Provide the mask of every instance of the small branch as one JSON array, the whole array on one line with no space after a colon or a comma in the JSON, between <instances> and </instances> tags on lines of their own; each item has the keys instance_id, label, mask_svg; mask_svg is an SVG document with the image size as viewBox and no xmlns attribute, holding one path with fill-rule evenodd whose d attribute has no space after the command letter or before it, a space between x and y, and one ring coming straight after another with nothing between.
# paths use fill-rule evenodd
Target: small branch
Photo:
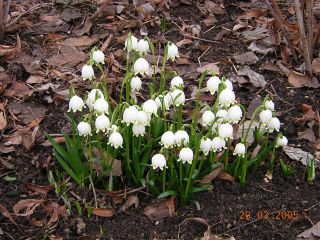
<instances>
[{"instance_id":1,"label":"small branch","mask_svg":"<svg viewBox=\"0 0 320 240\"><path fill-rule=\"evenodd\" d=\"M5 10L4 13L4 25L6 25L7 24L8 16L10 12L11 0L8 0L6 4Z\"/></svg>"},{"instance_id":2,"label":"small branch","mask_svg":"<svg viewBox=\"0 0 320 240\"><path fill-rule=\"evenodd\" d=\"M284 25L286 22L278 5L276 1L277 0L271 0L271 4L276 16L277 16L279 21Z\"/></svg>"},{"instance_id":3,"label":"small branch","mask_svg":"<svg viewBox=\"0 0 320 240\"><path fill-rule=\"evenodd\" d=\"M3 15L4 11L3 0L0 0L0 41L2 41L4 37L5 27L4 21L4 17Z\"/></svg>"},{"instance_id":4,"label":"small branch","mask_svg":"<svg viewBox=\"0 0 320 240\"><path fill-rule=\"evenodd\" d=\"M96 192L95 189L94 185L90 176L89 175L89 179L93 190L94 197L95 207L96 209L98 207L97 202Z\"/></svg>"},{"instance_id":5,"label":"small branch","mask_svg":"<svg viewBox=\"0 0 320 240\"><path fill-rule=\"evenodd\" d=\"M314 11L313 6L314 8L314 0L310 0L306 1L306 8L307 26L307 32L308 44L309 50L310 60L312 63L313 57L313 41L314 23Z\"/></svg>"},{"instance_id":6,"label":"small branch","mask_svg":"<svg viewBox=\"0 0 320 240\"><path fill-rule=\"evenodd\" d=\"M310 52L309 48L308 39L307 40L304 24L303 15L300 3L300 0L295 0L295 7L296 15L300 31L300 36L302 48L303 53L306 66L306 71L309 76L312 77L312 73L311 60Z\"/></svg>"}]
</instances>

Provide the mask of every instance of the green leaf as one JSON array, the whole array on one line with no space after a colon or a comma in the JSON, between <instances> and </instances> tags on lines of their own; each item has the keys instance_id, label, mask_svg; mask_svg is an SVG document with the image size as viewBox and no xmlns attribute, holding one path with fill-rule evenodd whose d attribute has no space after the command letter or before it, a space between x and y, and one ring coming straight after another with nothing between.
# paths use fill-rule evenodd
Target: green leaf
<instances>
[{"instance_id":1,"label":"green leaf","mask_svg":"<svg viewBox=\"0 0 320 240\"><path fill-rule=\"evenodd\" d=\"M4 177L4 180L8 182L11 182L16 181L16 177L11 177L8 175Z\"/></svg>"},{"instance_id":2,"label":"green leaf","mask_svg":"<svg viewBox=\"0 0 320 240\"><path fill-rule=\"evenodd\" d=\"M168 191L162 193L157 197L160 198L165 198L169 196L177 196L178 195L176 191L172 190L168 190Z\"/></svg>"},{"instance_id":3,"label":"green leaf","mask_svg":"<svg viewBox=\"0 0 320 240\"><path fill-rule=\"evenodd\" d=\"M208 191L213 189L213 186L211 185L203 185L205 186L197 187L193 187L191 191L194 193L197 192Z\"/></svg>"},{"instance_id":4,"label":"green leaf","mask_svg":"<svg viewBox=\"0 0 320 240\"><path fill-rule=\"evenodd\" d=\"M191 203L192 201L195 205L198 211L199 210L201 209L200 204L199 202L195 200L191 200Z\"/></svg>"}]
</instances>

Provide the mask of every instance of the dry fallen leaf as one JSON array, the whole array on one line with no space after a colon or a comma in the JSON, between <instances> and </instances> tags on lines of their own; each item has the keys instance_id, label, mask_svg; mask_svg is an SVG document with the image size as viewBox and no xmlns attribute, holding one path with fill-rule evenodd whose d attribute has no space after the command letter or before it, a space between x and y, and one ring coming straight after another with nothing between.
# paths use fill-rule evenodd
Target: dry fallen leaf
<instances>
[{"instance_id":1,"label":"dry fallen leaf","mask_svg":"<svg viewBox=\"0 0 320 240\"><path fill-rule=\"evenodd\" d=\"M309 229L303 232L297 236L296 240L314 240L319 239L320 235L320 222L317 223Z\"/></svg>"},{"instance_id":2,"label":"dry fallen leaf","mask_svg":"<svg viewBox=\"0 0 320 240\"><path fill-rule=\"evenodd\" d=\"M55 142L57 142L59 144L65 143L66 141L64 137L62 136L63 137L59 137L53 138ZM40 144L41 146L48 147L52 146L52 145L49 140L48 140L44 141L44 142Z\"/></svg>"},{"instance_id":3,"label":"dry fallen leaf","mask_svg":"<svg viewBox=\"0 0 320 240\"><path fill-rule=\"evenodd\" d=\"M253 52L250 51L239 55L234 55L233 58L235 59L236 63L243 65L248 64L252 64L256 63L259 59Z\"/></svg>"},{"instance_id":4,"label":"dry fallen leaf","mask_svg":"<svg viewBox=\"0 0 320 240\"><path fill-rule=\"evenodd\" d=\"M113 211L109 209L103 208L93 208L92 211L93 214L101 217L112 217L113 215Z\"/></svg>"},{"instance_id":5,"label":"dry fallen leaf","mask_svg":"<svg viewBox=\"0 0 320 240\"><path fill-rule=\"evenodd\" d=\"M139 198L137 196L131 195L127 198L127 200L123 205L118 211L120 213L125 211L133 205L136 207L134 208L137 208L139 203Z\"/></svg>"},{"instance_id":6,"label":"dry fallen leaf","mask_svg":"<svg viewBox=\"0 0 320 240\"><path fill-rule=\"evenodd\" d=\"M16 215L19 216L28 216L32 215L34 211L39 205L43 203L44 200L40 199L24 199L26 200L21 200L16 204L13 206L13 210ZM25 209L25 211L24 213L20 213L20 212Z\"/></svg>"},{"instance_id":7,"label":"dry fallen leaf","mask_svg":"<svg viewBox=\"0 0 320 240\"><path fill-rule=\"evenodd\" d=\"M294 87L300 88L301 87L309 87L316 88L320 87L320 85L318 81L314 78L310 78L308 75L299 73L293 71L290 75L289 73L288 79L289 83Z\"/></svg>"},{"instance_id":8,"label":"dry fallen leaf","mask_svg":"<svg viewBox=\"0 0 320 240\"><path fill-rule=\"evenodd\" d=\"M209 74L212 73L217 74L215 75L220 75L220 70L216 63L211 63L207 64L203 66L196 69L197 72L202 73L207 70Z\"/></svg>"},{"instance_id":9,"label":"dry fallen leaf","mask_svg":"<svg viewBox=\"0 0 320 240\"><path fill-rule=\"evenodd\" d=\"M143 212L143 214L147 216L151 221L160 220L165 218L174 214L174 197L172 197L166 200L158 200L153 204L146 207L145 208Z\"/></svg>"},{"instance_id":10,"label":"dry fallen leaf","mask_svg":"<svg viewBox=\"0 0 320 240\"><path fill-rule=\"evenodd\" d=\"M5 60L14 58L16 55L16 54L20 52L21 48L21 41L19 36L17 33L17 42L15 47L8 46L4 45L0 45L0 57L3 57Z\"/></svg>"},{"instance_id":11,"label":"dry fallen leaf","mask_svg":"<svg viewBox=\"0 0 320 240\"><path fill-rule=\"evenodd\" d=\"M1 203L0 206L0 213L5 217L9 219L11 223L16 224L10 213L8 211Z\"/></svg>"},{"instance_id":12,"label":"dry fallen leaf","mask_svg":"<svg viewBox=\"0 0 320 240\"><path fill-rule=\"evenodd\" d=\"M316 141L316 137L314 131L312 127L309 128L304 131L300 132L298 132L298 138L301 139L305 139L311 142L315 142Z\"/></svg>"},{"instance_id":13,"label":"dry fallen leaf","mask_svg":"<svg viewBox=\"0 0 320 240\"><path fill-rule=\"evenodd\" d=\"M218 177L223 180L228 180L226 181L234 182L235 180L235 178L228 173L224 171L221 171Z\"/></svg>"},{"instance_id":14,"label":"dry fallen leaf","mask_svg":"<svg viewBox=\"0 0 320 240\"><path fill-rule=\"evenodd\" d=\"M60 49L61 53L57 54L58 55L53 56L47 60L48 64L54 66L62 66L60 65L74 66L80 62L85 60L86 56L83 52L78 50L73 46L67 45L63 45Z\"/></svg>"},{"instance_id":15,"label":"dry fallen leaf","mask_svg":"<svg viewBox=\"0 0 320 240\"><path fill-rule=\"evenodd\" d=\"M320 58L315 58L314 60L313 58L312 65L312 69L313 73L320 73Z\"/></svg>"},{"instance_id":16,"label":"dry fallen leaf","mask_svg":"<svg viewBox=\"0 0 320 240\"><path fill-rule=\"evenodd\" d=\"M241 68L236 73L240 76L247 76L252 84L256 87L264 87L267 83L263 75L260 74L252 70L251 69L249 66L245 66Z\"/></svg>"},{"instance_id":17,"label":"dry fallen leaf","mask_svg":"<svg viewBox=\"0 0 320 240\"><path fill-rule=\"evenodd\" d=\"M4 130L7 125L7 121L5 116L4 113L5 112L0 112L0 131Z\"/></svg>"},{"instance_id":18,"label":"dry fallen leaf","mask_svg":"<svg viewBox=\"0 0 320 240\"><path fill-rule=\"evenodd\" d=\"M283 148L284 152L293 160L300 161L303 165L307 165L307 162L315 157L311 154L299 148L289 147L291 146L287 146ZM316 165L317 163L319 161L316 161ZM319 163L318 164L319 166Z\"/></svg>"},{"instance_id":19,"label":"dry fallen leaf","mask_svg":"<svg viewBox=\"0 0 320 240\"><path fill-rule=\"evenodd\" d=\"M220 167L212 171L212 172L205 176L201 179L200 183L207 183L207 184L211 183L214 179L218 177L223 169L223 166L220 166Z\"/></svg>"},{"instance_id":20,"label":"dry fallen leaf","mask_svg":"<svg viewBox=\"0 0 320 240\"><path fill-rule=\"evenodd\" d=\"M29 189L38 193L47 194L52 188L53 190L53 186L43 186L35 184L29 183L27 184L27 188L29 188Z\"/></svg>"}]
</instances>

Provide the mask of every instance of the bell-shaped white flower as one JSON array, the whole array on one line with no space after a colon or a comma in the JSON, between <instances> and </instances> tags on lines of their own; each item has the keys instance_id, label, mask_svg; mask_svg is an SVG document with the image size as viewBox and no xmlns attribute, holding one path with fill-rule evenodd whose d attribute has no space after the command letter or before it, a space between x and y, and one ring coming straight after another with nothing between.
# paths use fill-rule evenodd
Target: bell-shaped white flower
<instances>
[{"instance_id":1,"label":"bell-shaped white flower","mask_svg":"<svg viewBox=\"0 0 320 240\"><path fill-rule=\"evenodd\" d=\"M95 50L97 51L93 51L93 53L92 57L94 61L98 64L105 64L105 56L103 52L99 50Z\"/></svg>"},{"instance_id":2,"label":"bell-shaped white flower","mask_svg":"<svg viewBox=\"0 0 320 240\"><path fill-rule=\"evenodd\" d=\"M135 50L134 51L138 49L138 41L136 37L132 35L131 36L131 45L129 45L129 39L130 41L129 37L126 39L125 44L125 49L126 49L130 52L131 50Z\"/></svg>"},{"instance_id":3,"label":"bell-shaped white flower","mask_svg":"<svg viewBox=\"0 0 320 240\"><path fill-rule=\"evenodd\" d=\"M193 153L192 149L191 149L187 147L185 148L183 148L180 150L179 157L178 161L182 161L184 163L188 162L187 163L191 164L193 160Z\"/></svg>"},{"instance_id":4,"label":"bell-shaped white flower","mask_svg":"<svg viewBox=\"0 0 320 240\"><path fill-rule=\"evenodd\" d=\"M284 147L288 145L288 139L284 136L279 137L277 139L276 146L279 147Z\"/></svg>"},{"instance_id":5,"label":"bell-shaped white flower","mask_svg":"<svg viewBox=\"0 0 320 240\"><path fill-rule=\"evenodd\" d=\"M262 110L259 115L260 120L263 125L267 125L267 124L272 118L272 111L269 109L265 109L267 110Z\"/></svg>"},{"instance_id":6,"label":"bell-shaped white flower","mask_svg":"<svg viewBox=\"0 0 320 240\"><path fill-rule=\"evenodd\" d=\"M123 119L122 121L128 125L130 125L130 123L134 124L138 123L138 112L139 112L135 106L131 106L127 108L126 108L123 113Z\"/></svg>"},{"instance_id":7,"label":"bell-shaped white flower","mask_svg":"<svg viewBox=\"0 0 320 240\"><path fill-rule=\"evenodd\" d=\"M233 128L231 124L227 123L223 124L222 124L218 127L218 131L219 137L220 137L224 139L232 139L233 137Z\"/></svg>"},{"instance_id":8,"label":"bell-shaped white flower","mask_svg":"<svg viewBox=\"0 0 320 240\"><path fill-rule=\"evenodd\" d=\"M233 90L233 86L232 82L228 79L225 80L226 87L227 89L232 90Z\"/></svg>"},{"instance_id":9,"label":"bell-shaped white flower","mask_svg":"<svg viewBox=\"0 0 320 240\"><path fill-rule=\"evenodd\" d=\"M235 147L233 154L234 155L242 156L242 157L244 156L246 152L246 148L244 144L240 143L238 143Z\"/></svg>"},{"instance_id":10,"label":"bell-shaped white flower","mask_svg":"<svg viewBox=\"0 0 320 240\"><path fill-rule=\"evenodd\" d=\"M140 58L136 60L134 64L134 70L135 74L139 74L143 75L147 73L149 70L149 63L145 60L147 59L141 58Z\"/></svg>"},{"instance_id":11,"label":"bell-shaped white flower","mask_svg":"<svg viewBox=\"0 0 320 240\"><path fill-rule=\"evenodd\" d=\"M116 149L119 149L117 148L122 147L123 143L123 139L122 135L118 132L113 132L109 137L109 139L108 144L109 144Z\"/></svg>"},{"instance_id":12,"label":"bell-shaped white flower","mask_svg":"<svg viewBox=\"0 0 320 240\"><path fill-rule=\"evenodd\" d=\"M206 126L210 125L214 122L215 118L215 116L213 112L211 111L205 111L202 116L202 126L206 127Z\"/></svg>"},{"instance_id":13,"label":"bell-shaped white flower","mask_svg":"<svg viewBox=\"0 0 320 240\"><path fill-rule=\"evenodd\" d=\"M140 78L138 77L133 77L130 82L131 91L140 91L142 84L142 82Z\"/></svg>"},{"instance_id":14,"label":"bell-shaped white flower","mask_svg":"<svg viewBox=\"0 0 320 240\"><path fill-rule=\"evenodd\" d=\"M103 98L104 100L104 96L101 90L97 89L92 89L88 95L87 97L86 104L89 107L90 111L93 107L97 99Z\"/></svg>"},{"instance_id":15,"label":"bell-shaped white flower","mask_svg":"<svg viewBox=\"0 0 320 240\"><path fill-rule=\"evenodd\" d=\"M155 100L150 99L145 102L144 102L142 107L143 111L150 115L154 114L155 115L157 116L157 109L158 111L157 102L156 104Z\"/></svg>"},{"instance_id":16,"label":"bell-shaped white flower","mask_svg":"<svg viewBox=\"0 0 320 240\"><path fill-rule=\"evenodd\" d=\"M208 138L203 137L201 140L200 145L200 149L204 154L206 156L208 155L212 147L212 141Z\"/></svg>"},{"instance_id":17,"label":"bell-shaped white flower","mask_svg":"<svg viewBox=\"0 0 320 240\"><path fill-rule=\"evenodd\" d=\"M89 123L85 122L81 122L77 125L77 129L79 133L79 136L86 136L91 135L91 125Z\"/></svg>"},{"instance_id":18,"label":"bell-shaped white flower","mask_svg":"<svg viewBox=\"0 0 320 240\"><path fill-rule=\"evenodd\" d=\"M141 39L140 41L139 39L138 46L137 48L140 53L146 53L150 51L150 49L149 44L147 40Z\"/></svg>"},{"instance_id":19,"label":"bell-shaped white flower","mask_svg":"<svg viewBox=\"0 0 320 240\"><path fill-rule=\"evenodd\" d=\"M189 143L189 136L187 132L183 130L178 130L175 134L175 142L176 146L181 147L179 146L186 145Z\"/></svg>"},{"instance_id":20,"label":"bell-shaped white flower","mask_svg":"<svg viewBox=\"0 0 320 240\"><path fill-rule=\"evenodd\" d=\"M266 100L265 104L264 105L266 109L271 109L269 110L274 111L275 107L275 105L273 101L271 100Z\"/></svg>"},{"instance_id":21,"label":"bell-shaped white flower","mask_svg":"<svg viewBox=\"0 0 320 240\"><path fill-rule=\"evenodd\" d=\"M83 101L81 97L74 95L76 96L71 97L70 101L69 102L69 107L68 112L72 111L74 112L78 111L82 111L82 110L85 106Z\"/></svg>"},{"instance_id":22,"label":"bell-shaped white flower","mask_svg":"<svg viewBox=\"0 0 320 240\"><path fill-rule=\"evenodd\" d=\"M270 119L267 124L267 127L270 133L272 133L275 129L278 133L279 132L280 126L281 125L280 120L276 117L274 117Z\"/></svg>"},{"instance_id":23,"label":"bell-shaped white flower","mask_svg":"<svg viewBox=\"0 0 320 240\"><path fill-rule=\"evenodd\" d=\"M90 65L85 65L83 66L81 71L83 80L88 80L86 79L92 80L94 77L94 71L92 66Z\"/></svg>"},{"instance_id":24,"label":"bell-shaped white flower","mask_svg":"<svg viewBox=\"0 0 320 240\"><path fill-rule=\"evenodd\" d=\"M211 142L211 150L214 152L220 151L224 148L226 147L226 143L224 139L220 137L214 137Z\"/></svg>"},{"instance_id":25,"label":"bell-shaped white flower","mask_svg":"<svg viewBox=\"0 0 320 240\"><path fill-rule=\"evenodd\" d=\"M171 43L170 45L169 43L168 50L167 60L170 59L173 61L174 61L176 57L179 57L178 48L175 44Z\"/></svg>"},{"instance_id":26,"label":"bell-shaped white flower","mask_svg":"<svg viewBox=\"0 0 320 240\"><path fill-rule=\"evenodd\" d=\"M163 134L161 137L161 145L165 146L163 147L166 148L172 148L174 146L175 142L175 135L172 131L168 131L164 133Z\"/></svg>"},{"instance_id":27,"label":"bell-shaped white flower","mask_svg":"<svg viewBox=\"0 0 320 240\"><path fill-rule=\"evenodd\" d=\"M170 109L170 106L167 95L166 96L160 95L156 97L155 101L157 105L158 108L161 109L162 109L164 103L164 105L165 109L168 110ZM171 96L170 94L170 98L171 100Z\"/></svg>"},{"instance_id":28,"label":"bell-shaped white flower","mask_svg":"<svg viewBox=\"0 0 320 240\"><path fill-rule=\"evenodd\" d=\"M143 124L145 126L149 126L150 124L151 116L147 114L147 113L143 111L139 111L138 114L138 123Z\"/></svg>"},{"instance_id":29,"label":"bell-shaped white flower","mask_svg":"<svg viewBox=\"0 0 320 240\"><path fill-rule=\"evenodd\" d=\"M104 115L100 115L96 118L95 123L96 132L98 133L99 131L104 132L105 132L109 129L110 125L110 121L108 117L107 116L103 114Z\"/></svg>"},{"instance_id":30,"label":"bell-shaped white flower","mask_svg":"<svg viewBox=\"0 0 320 240\"><path fill-rule=\"evenodd\" d=\"M151 164L154 170L158 168L161 170L163 170L163 168L167 168L166 164L166 160L163 154L156 154L152 157L151 162Z\"/></svg>"},{"instance_id":31,"label":"bell-shaped white flower","mask_svg":"<svg viewBox=\"0 0 320 240\"><path fill-rule=\"evenodd\" d=\"M243 115L242 110L238 105L233 105L235 106L230 107L228 111L227 118L227 119L230 123L234 123L235 124L239 122L241 120L242 116Z\"/></svg>"},{"instance_id":32,"label":"bell-shaped white flower","mask_svg":"<svg viewBox=\"0 0 320 240\"><path fill-rule=\"evenodd\" d=\"M173 89L173 90L178 88L180 89L184 87L184 83L183 79L179 76L175 76L177 77L173 77L171 81L171 89Z\"/></svg>"},{"instance_id":33,"label":"bell-shaped white flower","mask_svg":"<svg viewBox=\"0 0 320 240\"><path fill-rule=\"evenodd\" d=\"M145 125L138 123L140 124L134 124L132 128L133 134L133 135L137 137L140 136L144 136L145 132Z\"/></svg>"},{"instance_id":34,"label":"bell-shaped white flower","mask_svg":"<svg viewBox=\"0 0 320 240\"><path fill-rule=\"evenodd\" d=\"M209 93L214 96L215 92L218 92L219 86L221 82L220 78L216 76L212 77L210 77L207 82L206 85L206 90L211 92Z\"/></svg>"},{"instance_id":35,"label":"bell-shaped white flower","mask_svg":"<svg viewBox=\"0 0 320 240\"><path fill-rule=\"evenodd\" d=\"M220 105L227 107L228 107L235 102L235 93L231 90L227 88L223 90L222 90L220 94L219 95L218 101Z\"/></svg>"},{"instance_id":36,"label":"bell-shaped white flower","mask_svg":"<svg viewBox=\"0 0 320 240\"><path fill-rule=\"evenodd\" d=\"M99 114L108 114L109 105L107 101L103 98L100 98L96 100L94 104L94 110Z\"/></svg>"},{"instance_id":37,"label":"bell-shaped white flower","mask_svg":"<svg viewBox=\"0 0 320 240\"><path fill-rule=\"evenodd\" d=\"M217 111L216 116L218 118L218 122L220 119L220 122L227 121L228 113L228 111L223 109L221 109Z\"/></svg>"},{"instance_id":38,"label":"bell-shaped white flower","mask_svg":"<svg viewBox=\"0 0 320 240\"><path fill-rule=\"evenodd\" d=\"M185 95L183 91L179 89L175 89L171 94L171 96L173 103L176 107L178 107L182 105L184 105L185 101Z\"/></svg>"}]
</instances>

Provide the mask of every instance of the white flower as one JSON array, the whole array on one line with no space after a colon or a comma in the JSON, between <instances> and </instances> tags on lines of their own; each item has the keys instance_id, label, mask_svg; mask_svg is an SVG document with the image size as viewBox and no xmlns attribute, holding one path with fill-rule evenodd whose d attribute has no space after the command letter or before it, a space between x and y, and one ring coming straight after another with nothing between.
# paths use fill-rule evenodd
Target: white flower
<instances>
[{"instance_id":1,"label":"white flower","mask_svg":"<svg viewBox=\"0 0 320 240\"><path fill-rule=\"evenodd\" d=\"M204 139L206 138L202 138L200 144L200 148L202 152L206 155L208 155L210 150L211 150L212 146L212 141L208 138Z\"/></svg>"},{"instance_id":2,"label":"white flower","mask_svg":"<svg viewBox=\"0 0 320 240\"><path fill-rule=\"evenodd\" d=\"M184 163L189 162L187 163L191 164L193 160L193 152L190 148L186 147L188 148L183 148L180 150L179 157L178 161L182 161Z\"/></svg>"},{"instance_id":3,"label":"white flower","mask_svg":"<svg viewBox=\"0 0 320 240\"><path fill-rule=\"evenodd\" d=\"M102 92L98 89L92 89L88 95L87 97L86 104L89 108L90 109L92 109L97 99L102 98L104 98L104 96Z\"/></svg>"},{"instance_id":4,"label":"white flower","mask_svg":"<svg viewBox=\"0 0 320 240\"><path fill-rule=\"evenodd\" d=\"M150 51L149 44L147 40L141 39L140 41L139 39L137 50L142 53L146 53Z\"/></svg>"},{"instance_id":5,"label":"white flower","mask_svg":"<svg viewBox=\"0 0 320 240\"><path fill-rule=\"evenodd\" d=\"M260 120L262 124L267 125L267 124L272 118L272 111L269 109L265 109L267 110L262 110L259 115Z\"/></svg>"},{"instance_id":6,"label":"white flower","mask_svg":"<svg viewBox=\"0 0 320 240\"><path fill-rule=\"evenodd\" d=\"M137 50L138 46L138 42L137 38L132 35L131 36L131 46L128 46L128 44L129 38L126 39L125 44L125 49L127 49L129 51L133 50Z\"/></svg>"},{"instance_id":7,"label":"white flower","mask_svg":"<svg viewBox=\"0 0 320 240\"><path fill-rule=\"evenodd\" d=\"M274 111L275 105L273 101L271 100L266 100L265 104L264 105L266 109L271 109L269 110Z\"/></svg>"},{"instance_id":8,"label":"white flower","mask_svg":"<svg viewBox=\"0 0 320 240\"><path fill-rule=\"evenodd\" d=\"M182 130L178 130L175 134L175 142L176 146L180 147L182 145L187 145L189 142L189 136L187 132Z\"/></svg>"},{"instance_id":9,"label":"white flower","mask_svg":"<svg viewBox=\"0 0 320 240\"><path fill-rule=\"evenodd\" d=\"M155 101L157 105L158 108L162 109L163 104L164 102L164 106L166 110L169 110L170 106L167 95L166 96L160 95L156 97ZM171 99L171 96L170 97Z\"/></svg>"},{"instance_id":10,"label":"white flower","mask_svg":"<svg viewBox=\"0 0 320 240\"><path fill-rule=\"evenodd\" d=\"M147 113L143 111L139 111L138 114L138 121L139 123L144 125L145 126L149 126L150 124L151 117Z\"/></svg>"},{"instance_id":11,"label":"white flower","mask_svg":"<svg viewBox=\"0 0 320 240\"><path fill-rule=\"evenodd\" d=\"M216 137L212 139L211 144L211 148L213 152L220 151L224 148L225 148L226 144L225 140L220 137Z\"/></svg>"},{"instance_id":12,"label":"white flower","mask_svg":"<svg viewBox=\"0 0 320 240\"><path fill-rule=\"evenodd\" d=\"M232 90L233 90L233 86L232 82L228 79L225 80L226 87L227 89Z\"/></svg>"},{"instance_id":13,"label":"white flower","mask_svg":"<svg viewBox=\"0 0 320 240\"><path fill-rule=\"evenodd\" d=\"M221 124L218 128L218 133L221 138L226 139L232 139L233 133L233 128L231 124L227 123L223 124Z\"/></svg>"},{"instance_id":14,"label":"white flower","mask_svg":"<svg viewBox=\"0 0 320 240\"><path fill-rule=\"evenodd\" d=\"M140 58L136 60L134 64L134 70L135 74L139 74L139 73L143 75L147 73L149 70L149 64L144 58Z\"/></svg>"},{"instance_id":15,"label":"white flower","mask_svg":"<svg viewBox=\"0 0 320 240\"><path fill-rule=\"evenodd\" d=\"M210 94L213 95L214 95L214 93L218 91L219 87L219 86L221 82L220 78L216 76L212 77L211 76L208 80L206 85L207 91L210 91Z\"/></svg>"},{"instance_id":16,"label":"white flower","mask_svg":"<svg viewBox=\"0 0 320 240\"><path fill-rule=\"evenodd\" d=\"M230 123L234 123L234 124L239 122L241 120L242 116L243 115L242 110L238 105L233 105L235 106L230 107L228 111L227 118L227 119Z\"/></svg>"},{"instance_id":17,"label":"white flower","mask_svg":"<svg viewBox=\"0 0 320 240\"><path fill-rule=\"evenodd\" d=\"M143 111L150 115L154 114L155 115L157 116L157 111L158 109L157 104L154 100L150 99L145 102L144 102L142 107Z\"/></svg>"},{"instance_id":18,"label":"white flower","mask_svg":"<svg viewBox=\"0 0 320 240\"><path fill-rule=\"evenodd\" d=\"M172 131L168 131L164 133L163 134L161 137L161 144L166 148L172 148L174 146L175 140L175 135Z\"/></svg>"},{"instance_id":19,"label":"white flower","mask_svg":"<svg viewBox=\"0 0 320 240\"><path fill-rule=\"evenodd\" d=\"M94 104L94 110L99 114L108 113L109 104L108 103L104 98L100 98L96 100Z\"/></svg>"},{"instance_id":20,"label":"white flower","mask_svg":"<svg viewBox=\"0 0 320 240\"><path fill-rule=\"evenodd\" d=\"M276 117L274 117L270 119L267 124L267 127L270 133L272 133L275 129L278 133L279 132L280 126L280 120Z\"/></svg>"},{"instance_id":21,"label":"white flower","mask_svg":"<svg viewBox=\"0 0 320 240\"><path fill-rule=\"evenodd\" d=\"M72 111L74 112L78 111L82 111L82 110L85 106L83 101L81 97L74 95L76 96L71 97L70 101L69 102L69 107L68 112Z\"/></svg>"},{"instance_id":22,"label":"white flower","mask_svg":"<svg viewBox=\"0 0 320 240\"><path fill-rule=\"evenodd\" d=\"M171 93L171 97L173 102L176 107L179 107L180 105L184 105L185 101L185 95L183 91L178 89L176 89Z\"/></svg>"},{"instance_id":23,"label":"white flower","mask_svg":"<svg viewBox=\"0 0 320 240\"><path fill-rule=\"evenodd\" d=\"M123 139L122 135L118 132L116 132L116 131L112 133L109 138L108 144L109 144L116 149L120 147L122 147L123 143Z\"/></svg>"},{"instance_id":24,"label":"white flower","mask_svg":"<svg viewBox=\"0 0 320 240\"><path fill-rule=\"evenodd\" d=\"M217 111L216 116L217 118L221 119L220 122L226 121L227 120L228 112L227 110L221 109Z\"/></svg>"},{"instance_id":25,"label":"white flower","mask_svg":"<svg viewBox=\"0 0 320 240\"><path fill-rule=\"evenodd\" d=\"M92 80L94 77L94 71L91 65L84 65L82 68L82 72L81 70L83 80L88 80L86 79Z\"/></svg>"},{"instance_id":26,"label":"white flower","mask_svg":"<svg viewBox=\"0 0 320 240\"><path fill-rule=\"evenodd\" d=\"M164 166L165 167L167 168L166 164L166 160L163 154L155 154L152 158L151 160L153 169L157 169L158 168L162 170L163 170Z\"/></svg>"},{"instance_id":27,"label":"white flower","mask_svg":"<svg viewBox=\"0 0 320 240\"><path fill-rule=\"evenodd\" d=\"M219 98L218 100L220 105L228 107L235 102L235 95L233 91L227 88L220 92L222 93L219 94Z\"/></svg>"},{"instance_id":28,"label":"white flower","mask_svg":"<svg viewBox=\"0 0 320 240\"><path fill-rule=\"evenodd\" d=\"M175 44L171 43L170 45L169 43L168 49L168 53L167 60L170 59L173 61L174 61L176 57L179 57L178 48Z\"/></svg>"},{"instance_id":29,"label":"white flower","mask_svg":"<svg viewBox=\"0 0 320 240\"><path fill-rule=\"evenodd\" d=\"M135 106L131 106L127 108L126 108L123 113L123 122L127 124L128 126L131 123L136 124L138 121L138 112L139 112Z\"/></svg>"},{"instance_id":30,"label":"white flower","mask_svg":"<svg viewBox=\"0 0 320 240\"><path fill-rule=\"evenodd\" d=\"M95 122L96 132L98 133L100 131L105 132L110 126L110 121L108 117L104 115L100 115L96 118Z\"/></svg>"},{"instance_id":31,"label":"white flower","mask_svg":"<svg viewBox=\"0 0 320 240\"><path fill-rule=\"evenodd\" d=\"M92 57L95 62L99 64L99 63L104 64L105 56L103 52L99 50L95 50L97 51L94 51Z\"/></svg>"},{"instance_id":32,"label":"white flower","mask_svg":"<svg viewBox=\"0 0 320 240\"><path fill-rule=\"evenodd\" d=\"M145 125L138 123L140 124L134 124L132 128L133 134L134 136L138 137L140 134L140 136L144 136L145 132Z\"/></svg>"},{"instance_id":33,"label":"white flower","mask_svg":"<svg viewBox=\"0 0 320 240\"><path fill-rule=\"evenodd\" d=\"M206 127L206 126L210 125L214 122L215 118L215 116L213 112L211 111L205 111L202 116L202 126Z\"/></svg>"},{"instance_id":34,"label":"white flower","mask_svg":"<svg viewBox=\"0 0 320 240\"><path fill-rule=\"evenodd\" d=\"M288 142L288 139L284 136L280 136L282 137L278 137L276 145L278 147L283 147L287 146Z\"/></svg>"},{"instance_id":35,"label":"white flower","mask_svg":"<svg viewBox=\"0 0 320 240\"><path fill-rule=\"evenodd\" d=\"M91 127L89 123L85 122L81 122L77 125L78 133L79 131L79 136L86 136L91 135Z\"/></svg>"},{"instance_id":36,"label":"white flower","mask_svg":"<svg viewBox=\"0 0 320 240\"><path fill-rule=\"evenodd\" d=\"M182 87L183 89L184 83L183 79L179 76L175 76L177 77L172 78L171 83L171 88L173 89L180 88Z\"/></svg>"},{"instance_id":37,"label":"white flower","mask_svg":"<svg viewBox=\"0 0 320 240\"><path fill-rule=\"evenodd\" d=\"M140 78L138 77L133 77L130 82L131 90L132 91L140 91L142 84L142 82Z\"/></svg>"},{"instance_id":38,"label":"white flower","mask_svg":"<svg viewBox=\"0 0 320 240\"><path fill-rule=\"evenodd\" d=\"M246 152L246 148L244 144L240 143L238 143L235 147L233 154L234 155L242 156L242 157L244 156Z\"/></svg>"}]
</instances>

